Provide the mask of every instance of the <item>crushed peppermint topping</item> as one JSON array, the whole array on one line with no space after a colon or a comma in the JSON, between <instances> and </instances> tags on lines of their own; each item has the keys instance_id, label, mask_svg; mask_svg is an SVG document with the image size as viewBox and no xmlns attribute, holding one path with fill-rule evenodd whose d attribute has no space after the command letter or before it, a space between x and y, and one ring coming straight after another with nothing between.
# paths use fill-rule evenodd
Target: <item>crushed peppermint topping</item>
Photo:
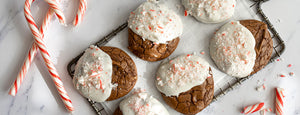
<instances>
[{"instance_id":1,"label":"crushed peppermint topping","mask_svg":"<svg viewBox=\"0 0 300 115\"><path fill-rule=\"evenodd\" d=\"M143 91L138 90L136 93L136 90L133 94L122 101L121 100L120 106L119 104L121 110L123 113L139 115L160 115L158 114L164 115L168 115L168 113L164 106L156 99L150 95Z\"/></svg>"},{"instance_id":2,"label":"crushed peppermint topping","mask_svg":"<svg viewBox=\"0 0 300 115\"><path fill-rule=\"evenodd\" d=\"M112 66L112 61L109 55L104 52L99 48L96 46L94 46L93 45L88 48L80 59L75 67L75 72L73 82L78 90L86 97L98 102L102 102L106 100L110 95L111 91L111 89L117 86L117 84L111 84ZM99 96L94 96L94 95L98 95Z\"/></svg>"},{"instance_id":3,"label":"crushed peppermint topping","mask_svg":"<svg viewBox=\"0 0 300 115\"><path fill-rule=\"evenodd\" d=\"M182 0L182 3L186 10L185 11L184 16L186 16L190 14L196 18L198 20L207 23L216 23L224 21L230 18L234 14L234 10L236 2L236 0Z\"/></svg>"},{"instance_id":4,"label":"crushed peppermint topping","mask_svg":"<svg viewBox=\"0 0 300 115\"><path fill-rule=\"evenodd\" d=\"M226 73L232 76L239 77L245 77L249 75L252 71L255 63L256 55L254 47L255 47L255 39L251 32L237 21L233 21L235 22L230 22L226 24L217 31L210 43L210 53L212 58L215 62L218 67L219 68Z\"/></svg>"},{"instance_id":5,"label":"crushed peppermint topping","mask_svg":"<svg viewBox=\"0 0 300 115\"><path fill-rule=\"evenodd\" d=\"M160 91L168 96L173 95L171 96L176 96L180 93L188 90L195 86L200 85L204 82L206 78L211 77L209 73L209 64L204 60L198 56L192 55L193 54L189 54L185 55L182 55L169 61L169 62L162 63L158 70L156 77L156 85Z\"/></svg>"},{"instance_id":6,"label":"crushed peppermint topping","mask_svg":"<svg viewBox=\"0 0 300 115\"><path fill-rule=\"evenodd\" d=\"M167 43L167 41L170 41L176 38L182 34L183 26L180 18L176 13L172 11L164 5L153 1L149 1L140 5L135 11L131 12L129 17L128 24L129 28L137 34L141 36L144 40L147 39L153 42L158 43Z\"/></svg>"}]
</instances>

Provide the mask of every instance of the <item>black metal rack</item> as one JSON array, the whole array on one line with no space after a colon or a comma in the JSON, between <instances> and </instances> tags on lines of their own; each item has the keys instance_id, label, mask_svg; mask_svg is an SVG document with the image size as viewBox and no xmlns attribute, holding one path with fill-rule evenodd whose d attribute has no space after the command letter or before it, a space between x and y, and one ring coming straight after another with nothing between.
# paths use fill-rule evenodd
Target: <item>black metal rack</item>
<instances>
[{"instance_id":1,"label":"black metal rack","mask_svg":"<svg viewBox=\"0 0 300 115\"><path fill-rule=\"evenodd\" d=\"M255 3L249 7L251 7L255 6L256 7L256 11L259 16L263 22L265 22L268 26L268 28L272 35L272 38L274 42L273 48L274 52L268 64L268 65L273 62L274 62L275 59L279 58L282 53L283 53L285 49L285 45L282 39L279 34L273 26L266 15L265 15L263 11L262 12L261 4L270 0L250 0L254 2ZM230 91L241 85L244 81L248 80L251 76L248 76L244 78L235 78L235 80L233 81L227 82L227 86L223 87L224 88L215 89L217 93L215 93L213 100L213 102L218 100L219 99L224 95ZM107 43L115 36L120 32L126 28L128 24L126 21L125 23L120 26L116 29L114 30L95 44L95 45L99 47L104 45ZM97 103L89 99L87 99L95 111L98 115L106 115L108 114L101 103ZM76 57L68 64L67 69L70 76L73 77L74 73L74 68L79 58L84 54L82 53Z\"/></svg>"}]
</instances>

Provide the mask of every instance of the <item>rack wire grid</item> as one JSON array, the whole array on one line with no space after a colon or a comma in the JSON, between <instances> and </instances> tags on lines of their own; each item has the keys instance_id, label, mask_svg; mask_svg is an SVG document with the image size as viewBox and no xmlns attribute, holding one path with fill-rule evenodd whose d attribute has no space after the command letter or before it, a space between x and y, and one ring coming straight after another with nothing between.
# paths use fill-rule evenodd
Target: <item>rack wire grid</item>
<instances>
[{"instance_id":1,"label":"rack wire grid","mask_svg":"<svg viewBox=\"0 0 300 115\"><path fill-rule=\"evenodd\" d=\"M277 31L276 30L273 26L273 25L268 18L263 12L261 7L262 3L269 1L270 0L250 0L253 1L253 5L249 6L251 7L255 7L257 14L261 19L263 22L267 24L273 40L273 53L268 65L273 62L278 58L280 58L280 55L284 52L285 48L285 46L284 42ZM215 89L214 94L213 101L211 102L214 102L218 100L232 90L233 90L239 86L244 82L249 79L253 75L242 78L235 78L229 81L223 86L217 89ZM104 45L110 41L115 36L120 32L127 27L128 23L126 22L120 26L104 37L96 43L94 44L99 47ZM98 115L108 115L108 114L103 105L100 103L95 102L89 99L87 99L87 100ZM70 62L67 67L68 72L71 77L73 78L74 73L75 69L74 69L76 64L79 59L83 54L82 52L81 54L76 57L72 60Z\"/></svg>"}]
</instances>

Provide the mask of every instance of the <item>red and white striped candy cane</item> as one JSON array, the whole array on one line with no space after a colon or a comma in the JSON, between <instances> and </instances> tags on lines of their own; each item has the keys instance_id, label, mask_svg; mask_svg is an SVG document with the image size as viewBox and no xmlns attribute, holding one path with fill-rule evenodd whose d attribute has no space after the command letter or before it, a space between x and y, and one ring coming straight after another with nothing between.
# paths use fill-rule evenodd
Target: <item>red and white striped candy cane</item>
<instances>
[{"instance_id":1,"label":"red and white striped candy cane","mask_svg":"<svg viewBox=\"0 0 300 115\"><path fill-rule=\"evenodd\" d=\"M45 0L50 6L51 8L55 13L58 18L60 23L65 25L65 18L63 14L62 10L59 5L57 1L55 0Z\"/></svg>"},{"instance_id":2,"label":"red and white striped candy cane","mask_svg":"<svg viewBox=\"0 0 300 115\"><path fill-rule=\"evenodd\" d=\"M283 98L285 97L283 93L284 89L282 88L276 88L275 90L276 96L275 105L275 109L276 115L283 115L283 106L284 108Z\"/></svg>"},{"instance_id":3,"label":"red and white striped candy cane","mask_svg":"<svg viewBox=\"0 0 300 115\"><path fill-rule=\"evenodd\" d=\"M262 103L264 102L253 105L245 107L242 113L243 113L247 114L256 112L264 109L264 103Z\"/></svg>"},{"instance_id":4,"label":"red and white striped candy cane","mask_svg":"<svg viewBox=\"0 0 300 115\"><path fill-rule=\"evenodd\" d=\"M11 88L9 92L10 95L15 96L18 90L19 89L22 82L30 66L33 61L34 58L37 53L38 49L37 45L34 43L33 43L31 48L30 49L28 53L28 55L24 62L18 75L14 82L14 83ZM42 34L42 40L44 37L44 30L45 32L50 23L52 15L54 14L53 10L49 9L44 19L40 29L40 33Z\"/></svg>"},{"instance_id":5,"label":"red and white striped candy cane","mask_svg":"<svg viewBox=\"0 0 300 115\"><path fill-rule=\"evenodd\" d=\"M63 84L55 68L55 67L51 61L50 55L47 50L47 48L43 39L42 38L43 35L40 33L38 29L30 11L30 9L31 5L34 0L26 0L25 3L24 11L25 17L31 30L35 40L35 42L39 49L47 67L52 79L53 80L61 98L64 104L69 111L73 111L74 109L71 101L66 91L63 86ZM54 12L56 11L54 10L53 10Z\"/></svg>"},{"instance_id":6,"label":"red and white striped candy cane","mask_svg":"<svg viewBox=\"0 0 300 115\"><path fill-rule=\"evenodd\" d=\"M80 0L79 7L75 18L73 22L73 25L76 26L81 23L81 22L83 19L83 17L85 13L87 5L87 0Z\"/></svg>"},{"instance_id":7,"label":"red and white striped candy cane","mask_svg":"<svg viewBox=\"0 0 300 115\"><path fill-rule=\"evenodd\" d=\"M15 96L26 74L30 66L33 61L33 60L36 55L38 48L36 44L34 42L31 48L28 53L28 55L23 64L16 79L9 92L10 95ZM42 36L42 40L44 37L44 32L48 27L49 23L50 25L51 18L54 12L52 9L50 9L49 9L43 22L40 29L40 32ZM82 21L82 19L83 16L85 12L86 6L86 0L81 0L85 3L80 3L84 5L80 5L79 7L78 14L77 13L78 17L74 19L74 26L76 20L76 25L78 25L80 21ZM60 16L59 20L61 20L60 22L64 23L65 21L63 13L62 15L59 8L58 7L56 11L60 13L55 14ZM52 5L52 7L50 8L55 8L57 5ZM77 18L80 17L82 17L81 18ZM80 19L81 19L81 20L77 20ZM55 2L53 3L55 4Z\"/></svg>"}]
</instances>

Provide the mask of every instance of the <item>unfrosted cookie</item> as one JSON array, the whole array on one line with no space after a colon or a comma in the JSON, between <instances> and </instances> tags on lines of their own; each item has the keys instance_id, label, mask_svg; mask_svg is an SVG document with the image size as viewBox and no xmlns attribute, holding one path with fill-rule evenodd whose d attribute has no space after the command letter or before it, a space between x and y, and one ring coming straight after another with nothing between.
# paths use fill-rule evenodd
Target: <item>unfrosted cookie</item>
<instances>
[{"instance_id":1,"label":"unfrosted cookie","mask_svg":"<svg viewBox=\"0 0 300 115\"><path fill-rule=\"evenodd\" d=\"M128 42L129 46L128 47L131 52L140 58L144 60L151 61L158 61L163 59L167 57L172 54L177 47L178 44L180 40L179 37L167 42L167 44L156 44L149 40L143 40L142 37L136 34L130 29L128 31L129 36L128 37Z\"/></svg>"},{"instance_id":2,"label":"unfrosted cookie","mask_svg":"<svg viewBox=\"0 0 300 115\"><path fill-rule=\"evenodd\" d=\"M214 37L210 40L210 54L212 58L218 67L219 69L232 76L242 78L240 77L245 77L254 73L263 68L268 62L271 56L273 43L267 28L267 25L262 22L255 20L245 20L241 21L233 21L226 24L222 27L216 32Z\"/></svg>"},{"instance_id":3,"label":"unfrosted cookie","mask_svg":"<svg viewBox=\"0 0 300 115\"><path fill-rule=\"evenodd\" d=\"M149 61L157 61L163 59L167 57L175 50L177 46L179 41L179 37L182 33L183 27L180 17L174 12L168 8L164 5L153 1L147 1L142 4L134 11L130 14L128 22L129 32L128 40L129 44L128 48L137 56L142 59Z\"/></svg>"},{"instance_id":4,"label":"unfrosted cookie","mask_svg":"<svg viewBox=\"0 0 300 115\"><path fill-rule=\"evenodd\" d=\"M253 35L255 39L256 43L255 46L256 58L252 73L251 71L251 74L253 74L257 72L263 68L267 65L272 55L273 47L273 41L271 36L268 30L268 28L266 24L260 21L254 20L241 20L240 23L241 24L247 28Z\"/></svg>"},{"instance_id":5,"label":"unfrosted cookie","mask_svg":"<svg viewBox=\"0 0 300 115\"><path fill-rule=\"evenodd\" d=\"M117 87L113 88L111 92L110 97L106 100L108 101L117 99L124 96L130 92L132 90L136 83L138 78L137 74L137 70L136 66L134 62L128 54L119 48L103 46L99 48L102 50L110 56L112 60L113 71L112 76L112 84L117 84Z\"/></svg>"},{"instance_id":6,"label":"unfrosted cookie","mask_svg":"<svg viewBox=\"0 0 300 115\"><path fill-rule=\"evenodd\" d=\"M127 94L134 86L137 80L137 72L136 67L132 59L123 51L117 48L111 47L101 47L101 49L95 46L90 46L79 60L75 67L75 72L73 80L73 83L76 89L85 97L97 102L102 102L116 99L121 97Z\"/></svg>"},{"instance_id":7,"label":"unfrosted cookie","mask_svg":"<svg viewBox=\"0 0 300 115\"><path fill-rule=\"evenodd\" d=\"M226 20L232 17L234 13L234 11L236 4L236 0L182 0L182 3L185 8L185 16L189 15L189 14L193 16L199 21L206 23L218 23Z\"/></svg>"},{"instance_id":8,"label":"unfrosted cookie","mask_svg":"<svg viewBox=\"0 0 300 115\"><path fill-rule=\"evenodd\" d=\"M169 114L166 108L156 99L147 93L142 91L143 92L135 92L130 96L121 101L118 108L115 110L114 115L169 115Z\"/></svg>"},{"instance_id":9,"label":"unfrosted cookie","mask_svg":"<svg viewBox=\"0 0 300 115\"><path fill-rule=\"evenodd\" d=\"M158 69L156 76L156 87L161 93L166 103L175 110L184 114L195 114L199 112L207 106L213 100L214 86L213 77L208 63L203 59L198 56L189 54L187 55L182 55L175 58L167 62L162 63Z\"/></svg>"}]
</instances>

